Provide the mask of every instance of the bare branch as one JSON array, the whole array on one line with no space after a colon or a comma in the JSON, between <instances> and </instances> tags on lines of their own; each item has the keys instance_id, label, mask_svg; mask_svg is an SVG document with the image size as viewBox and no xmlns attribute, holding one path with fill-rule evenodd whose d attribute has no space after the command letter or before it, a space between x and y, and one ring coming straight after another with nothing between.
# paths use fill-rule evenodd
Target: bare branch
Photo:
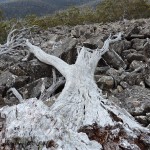
<instances>
[{"instance_id":1,"label":"bare branch","mask_svg":"<svg viewBox=\"0 0 150 150\"><path fill-rule=\"evenodd\" d=\"M98 62L101 58L103 54L105 54L108 50L109 52L109 47L111 43L114 43L121 40L122 38L122 33L120 32L119 34L112 36L110 35L106 41L105 41L103 46L100 50L98 47L95 51L94 50L92 55L89 63L90 63L91 68L93 68L93 72L94 72Z\"/></svg>"},{"instance_id":2,"label":"bare branch","mask_svg":"<svg viewBox=\"0 0 150 150\"><path fill-rule=\"evenodd\" d=\"M8 34L7 39L7 44L6 42L7 47L11 44L14 38L14 36L12 36L13 34L14 33L18 30L16 29L13 30Z\"/></svg>"},{"instance_id":3,"label":"bare branch","mask_svg":"<svg viewBox=\"0 0 150 150\"><path fill-rule=\"evenodd\" d=\"M36 28L36 26L33 26L28 28L18 29L14 29L15 26L13 26L10 32L7 37L7 42L3 45L0 46L0 55L8 53L14 50L18 47L20 46L24 47L25 45L26 38L25 37L28 33L29 35L30 30L34 28Z\"/></svg>"},{"instance_id":4,"label":"bare branch","mask_svg":"<svg viewBox=\"0 0 150 150\"><path fill-rule=\"evenodd\" d=\"M43 101L44 101L51 97L52 95L56 90L57 88L58 90L58 86L59 87L64 84L65 84L65 79L62 77L61 77L58 79L59 80L54 83L53 81L53 84L47 89L42 93L39 99Z\"/></svg>"},{"instance_id":5,"label":"bare branch","mask_svg":"<svg viewBox=\"0 0 150 150\"><path fill-rule=\"evenodd\" d=\"M60 77L57 82L56 71L53 67L52 71L53 77L53 82L51 86L47 89L45 89L45 85L44 82L43 82L41 90L41 94L39 99L43 101L44 101L50 98L58 88L59 87L65 83L65 81L64 77Z\"/></svg>"},{"instance_id":6,"label":"bare branch","mask_svg":"<svg viewBox=\"0 0 150 150\"><path fill-rule=\"evenodd\" d=\"M24 101L24 100L20 93L14 88L10 88L9 91L13 91L12 92L19 101L21 103L25 102Z\"/></svg>"},{"instance_id":7,"label":"bare branch","mask_svg":"<svg viewBox=\"0 0 150 150\"><path fill-rule=\"evenodd\" d=\"M109 45L112 43L114 43L121 40L122 38L122 34L120 31L120 33L114 36L112 36L110 35L108 39L105 41L103 47L101 49L97 49L97 50L99 53L99 57L100 57L109 50ZM115 37L114 39L112 38Z\"/></svg>"},{"instance_id":8,"label":"bare branch","mask_svg":"<svg viewBox=\"0 0 150 150\"><path fill-rule=\"evenodd\" d=\"M53 66L66 78L69 71L69 67L70 68L68 64L59 58L55 56L50 55L46 53L38 47L33 45L27 40L26 42L26 46L29 48L30 52L34 54L40 61L49 65L52 65Z\"/></svg>"},{"instance_id":9,"label":"bare branch","mask_svg":"<svg viewBox=\"0 0 150 150\"><path fill-rule=\"evenodd\" d=\"M53 84L57 83L56 82L56 72L54 68L52 69L53 79Z\"/></svg>"},{"instance_id":10,"label":"bare branch","mask_svg":"<svg viewBox=\"0 0 150 150\"><path fill-rule=\"evenodd\" d=\"M26 56L22 59L22 61L26 61L29 60L29 59L31 55L31 54L27 49L26 53L27 52Z\"/></svg>"}]
</instances>

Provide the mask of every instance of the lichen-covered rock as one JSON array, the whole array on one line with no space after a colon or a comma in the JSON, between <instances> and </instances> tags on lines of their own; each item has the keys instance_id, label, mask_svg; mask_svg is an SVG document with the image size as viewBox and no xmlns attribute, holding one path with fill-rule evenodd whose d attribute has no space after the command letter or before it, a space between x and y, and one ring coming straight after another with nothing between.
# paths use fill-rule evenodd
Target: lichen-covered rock
<instances>
[{"instance_id":1,"label":"lichen-covered rock","mask_svg":"<svg viewBox=\"0 0 150 150\"><path fill-rule=\"evenodd\" d=\"M128 88L123 91L120 93L116 94L116 97L120 100L121 104L120 106L124 108L133 115L136 116L146 115L146 113L149 113L150 109L150 102L149 104L150 98L150 90L139 86L134 86L129 88Z\"/></svg>"},{"instance_id":2,"label":"lichen-covered rock","mask_svg":"<svg viewBox=\"0 0 150 150\"><path fill-rule=\"evenodd\" d=\"M126 67L126 65L121 56L118 55L115 51L110 49L110 51L109 51L103 55L104 60L108 63L106 64L108 64L112 67L116 69L123 68L125 69Z\"/></svg>"},{"instance_id":3,"label":"lichen-covered rock","mask_svg":"<svg viewBox=\"0 0 150 150\"><path fill-rule=\"evenodd\" d=\"M124 50L121 55L123 59L123 60L127 59L127 56L132 53L136 53L136 50L134 49L127 49L129 50Z\"/></svg>"},{"instance_id":4,"label":"lichen-covered rock","mask_svg":"<svg viewBox=\"0 0 150 150\"><path fill-rule=\"evenodd\" d=\"M0 61L1 59L0 64L0 70L5 70L6 68L11 66L12 65L13 65L18 62L22 60L25 56L25 52L23 52L20 50L21 51L15 54L6 54L0 55Z\"/></svg>"},{"instance_id":5,"label":"lichen-covered rock","mask_svg":"<svg viewBox=\"0 0 150 150\"><path fill-rule=\"evenodd\" d=\"M133 35L133 34L139 34L141 30L139 26L138 23L136 23L134 22L133 24L132 23L131 24L128 21L129 25L126 31L126 32L125 32L128 38L130 38L131 35ZM134 20L133 20L134 21Z\"/></svg>"},{"instance_id":6,"label":"lichen-covered rock","mask_svg":"<svg viewBox=\"0 0 150 150\"><path fill-rule=\"evenodd\" d=\"M131 86L136 85L140 85L141 83L144 79L143 73L139 72L135 73L136 72L131 73L127 72L128 73L125 73L121 76L123 76L123 80L122 81L126 82Z\"/></svg>"},{"instance_id":7,"label":"lichen-covered rock","mask_svg":"<svg viewBox=\"0 0 150 150\"><path fill-rule=\"evenodd\" d=\"M114 79L115 85L115 87L123 80L124 76L123 75L124 69L120 68L119 70L113 69L115 68L111 68L107 70L106 75L110 76Z\"/></svg>"},{"instance_id":8,"label":"lichen-covered rock","mask_svg":"<svg viewBox=\"0 0 150 150\"><path fill-rule=\"evenodd\" d=\"M26 73L27 76L30 76L30 80L32 81L43 77L50 77L52 74L52 67L47 65L43 63L42 63L36 59L34 59L26 62L22 62L18 64L18 67L21 68L22 71Z\"/></svg>"},{"instance_id":9,"label":"lichen-covered rock","mask_svg":"<svg viewBox=\"0 0 150 150\"><path fill-rule=\"evenodd\" d=\"M13 65L9 67L8 66L8 70L13 74L17 76L26 76L27 74L27 72L26 72L21 68L20 63L18 64ZM28 73L28 75L29 75L29 74Z\"/></svg>"},{"instance_id":10,"label":"lichen-covered rock","mask_svg":"<svg viewBox=\"0 0 150 150\"><path fill-rule=\"evenodd\" d=\"M126 89L130 87L130 86L127 82L121 81L120 84L124 89Z\"/></svg>"},{"instance_id":11,"label":"lichen-covered rock","mask_svg":"<svg viewBox=\"0 0 150 150\"><path fill-rule=\"evenodd\" d=\"M39 98L44 89L47 89L52 84L52 80L49 78L41 78L37 80L25 85L26 86L24 86L20 88L18 88L18 92L22 95L23 99L36 98L34 97ZM11 92L7 92L6 95L7 100L9 104L12 104L12 99L17 102L18 101Z\"/></svg>"},{"instance_id":12,"label":"lichen-covered rock","mask_svg":"<svg viewBox=\"0 0 150 150\"><path fill-rule=\"evenodd\" d=\"M74 62L76 58L77 52L75 48L77 43L77 40L73 38L69 37L66 37L61 39L57 42L52 44L54 46L50 49L49 47L46 51L47 53L55 56L60 57L66 62L70 64L74 63Z\"/></svg>"},{"instance_id":13,"label":"lichen-covered rock","mask_svg":"<svg viewBox=\"0 0 150 150\"><path fill-rule=\"evenodd\" d=\"M145 43L146 43L146 39L136 39L138 38L132 40L132 48L138 50L136 51L141 51L142 50Z\"/></svg>"},{"instance_id":14,"label":"lichen-covered rock","mask_svg":"<svg viewBox=\"0 0 150 150\"><path fill-rule=\"evenodd\" d=\"M0 74L0 86L5 86L7 89L13 87L17 87L18 88L23 86L28 83L29 79L29 76L17 76L13 74L8 71L4 71L6 72L2 72L2 74Z\"/></svg>"},{"instance_id":15,"label":"lichen-covered rock","mask_svg":"<svg viewBox=\"0 0 150 150\"><path fill-rule=\"evenodd\" d=\"M121 55L124 50L127 50L131 48L131 42L126 40L123 40L117 43L112 44L111 48L120 55Z\"/></svg>"},{"instance_id":16,"label":"lichen-covered rock","mask_svg":"<svg viewBox=\"0 0 150 150\"><path fill-rule=\"evenodd\" d=\"M113 77L109 76L104 76L100 77L97 81L97 83L100 89L103 89L108 90L113 88L114 86L114 81Z\"/></svg>"},{"instance_id":17,"label":"lichen-covered rock","mask_svg":"<svg viewBox=\"0 0 150 150\"><path fill-rule=\"evenodd\" d=\"M96 49L97 47L101 48L103 45L103 40L102 42L103 36L94 36L96 37L92 37L88 39L85 41L84 41L83 45L92 49Z\"/></svg>"},{"instance_id":18,"label":"lichen-covered rock","mask_svg":"<svg viewBox=\"0 0 150 150\"><path fill-rule=\"evenodd\" d=\"M127 55L127 58L128 62L131 62L135 60L140 61L144 61L145 59L144 55L137 53L131 53Z\"/></svg>"},{"instance_id":19,"label":"lichen-covered rock","mask_svg":"<svg viewBox=\"0 0 150 150\"><path fill-rule=\"evenodd\" d=\"M130 65L130 69L134 70L145 65L144 64L142 61L133 60L131 64Z\"/></svg>"},{"instance_id":20,"label":"lichen-covered rock","mask_svg":"<svg viewBox=\"0 0 150 150\"><path fill-rule=\"evenodd\" d=\"M48 88L52 84L52 80L49 78L41 78L37 80L28 84L27 84L23 87L17 90L22 94L22 95L24 99L27 99L37 97L37 99L40 95L42 91L43 90Z\"/></svg>"}]
</instances>

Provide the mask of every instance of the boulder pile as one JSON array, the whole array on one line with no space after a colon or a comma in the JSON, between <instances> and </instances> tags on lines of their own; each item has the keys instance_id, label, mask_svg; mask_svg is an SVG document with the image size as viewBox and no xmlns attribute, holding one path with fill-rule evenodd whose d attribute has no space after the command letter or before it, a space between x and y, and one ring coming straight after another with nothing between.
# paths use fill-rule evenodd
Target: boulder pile
<instances>
[{"instance_id":1,"label":"boulder pile","mask_svg":"<svg viewBox=\"0 0 150 150\"><path fill-rule=\"evenodd\" d=\"M126 20L113 23L101 24L79 25L72 27L62 26L51 28L45 31L38 29L30 36L26 36L33 44L42 48L46 52L61 58L69 64L73 64L75 61L79 50L81 46L89 47L94 50L98 47L101 48L106 38L111 34L122 32L124 36L122 41L112 44L110 50L105 54L98 64L95 74L95 80L98 86L103 92L106 97L128 111L139 122L144 126L150 128L150 19L142 19L138 20L132 20L130 21ZM46 88L50 87L52 83L52 67L40 62L31 54L25 62L26 52L27 50L25 46L24 48L18 48L17 52L12 52L4 54L0 56L0 107L7 105L13 105L18 103L18 100L9 89L15 87L24 99L33 98L39 98L43 84L44 84ZM54 95L58 96L63 88L63 85L55 91ZM61 75L58 71L56 76L60 77ZM0 130L2 128L0 122ZM2 121L1 117L0 121Z\"/></svg>"}]
</instances>

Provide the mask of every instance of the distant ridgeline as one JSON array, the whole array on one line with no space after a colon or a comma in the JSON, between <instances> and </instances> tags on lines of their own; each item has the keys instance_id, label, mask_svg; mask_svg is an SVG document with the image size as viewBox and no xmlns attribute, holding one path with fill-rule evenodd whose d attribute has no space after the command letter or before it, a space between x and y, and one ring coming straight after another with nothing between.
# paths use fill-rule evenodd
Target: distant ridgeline
<instances>
[{"instance_id":1,"label":"distant ridgeline","mask_svg":"<svg viewBox=\"0 0 150 150\"><path fill-rule=\"evenodd\" d=\"M91 0L0 0L0 9L4 12L4 16L6 19L15 18L25 17L27 15L34 14L40 16L44 16L44 15L53 13L59 10L63 10L71 6L84 5L93 5L101 1L99 0L92 0L92 3Z\"/></svg>"},{"instance_id":2,"label":"distant ridgeline","mask_svg":"<svg viewBox=\"0 0 150 150\"><path fill-rule=\"evenodd\" d=\"M36 25L44 29L51 27L63 25L73 26L81 24L102 23L110 22L114 22L120 20L126 21L126 19L130 20L133 19L146 18L150 18L150 0L0 0L0 43L4 43L6 39L8 33L12 25L13 24L17 24L17 28L22 27L22 25L27 26L31 26ZM22 19L13 19L15 18L24 18ZM80 6L78 7L70 7L72 6ZM88 6L96 6L94 7L86 7ZM64 11L58 11L62 9Z\"/></svg>"}]
</instances>

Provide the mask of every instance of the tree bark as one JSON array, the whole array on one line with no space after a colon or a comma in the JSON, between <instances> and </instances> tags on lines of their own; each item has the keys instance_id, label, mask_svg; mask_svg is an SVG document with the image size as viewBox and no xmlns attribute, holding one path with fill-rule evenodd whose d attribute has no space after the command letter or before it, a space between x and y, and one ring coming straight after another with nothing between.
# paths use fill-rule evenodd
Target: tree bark
<instances>
[{"instance_id":1,"label":"tree bark","mask_svg":"<svg viewBox=\"0 0 150 150\"><path fill-rule=\"evenodd\" d=\"M34 150L37 145L45 149L72 150L95 150L106 149L113 144L118 147L133 149L142 149L138 142L145 142L139 139L143 135L148 137L149 130L138 124L130 114L104 98L101 91L97 86L94 80L94 72L98 62L102 55L109 50L109 44L121 40L121 34L118 34L114 40L111 36L106 40L102 49L91 50L83 46L74 65L69 65L59 58L47 54L38 47L33 45L28 40L26 43L32 53L41 61L47 64L52 65L66 78L66 85L54 104L49 109L41 100L33 99L26 100L22 103L11 107L5 107L1 109L1 113L6 119L5 127L4 131L6 140L12 143L20 143L27 148L29 145L26 143L31 141L30 146ZM16 150L19 144L15 144Z\"/></svg>"}]
</instances>

